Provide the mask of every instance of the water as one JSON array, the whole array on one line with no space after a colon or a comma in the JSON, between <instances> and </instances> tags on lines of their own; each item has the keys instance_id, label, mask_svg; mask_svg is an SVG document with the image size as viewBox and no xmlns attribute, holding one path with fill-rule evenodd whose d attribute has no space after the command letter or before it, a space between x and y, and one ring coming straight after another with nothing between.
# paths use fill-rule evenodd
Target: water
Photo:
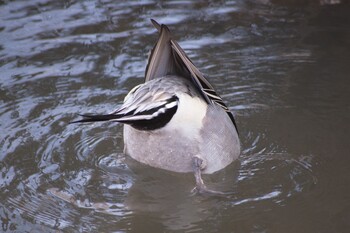
<instances>
[{"instance_id":1,"label":"water","mask_svg":"<svg viewBox=\"0 0 350 233\"><path fill-rule=\"evenodd\" d=\"M0 231L7 232L348 232L350 228L350 178L348 148L350 84L350 8L349 3L334 1L272 1L190 2L186 1L162 3L147 1L120 3L104 1L7 1L0 3L0 201ZM148 53L158 35L150 22L150 17L169 25L176 38L194 62L209 78L235 115L239 129L243 152L238 161L216 174L204 177L206 183L212 189L228 192L225 196L190 195L195 181L191 174L177 174L147 167L134 162L123 154L122 126L118 124L100 123L89 125L73 125L67 123L78 118L76 113L96 112L103 113L116 108L129 89L142 82Z\"/></svg>"}]
</instances>

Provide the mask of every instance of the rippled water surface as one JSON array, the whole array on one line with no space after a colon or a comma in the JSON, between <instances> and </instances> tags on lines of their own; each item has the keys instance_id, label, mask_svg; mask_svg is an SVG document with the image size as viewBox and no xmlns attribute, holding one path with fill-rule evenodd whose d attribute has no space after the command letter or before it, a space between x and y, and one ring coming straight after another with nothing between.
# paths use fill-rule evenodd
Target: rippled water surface
<instances>
[{"instance_id":1,"label":"rippled water surface","mask_svg":"<svg viewBox=\"0 0 350 233\"><path fill-rule=\"evenodd\" d=\"M146 1L118 3L114 1L51 1L45 0L23 1L0 2L0 231L5 232L275 232L350 232L350 159L349 155L350 107L350 5L344 1L232 1L224 2L188 1L166 2ZM142 82L148 53L157 39L157 34L150 22L150 17L169 25L176 38L197 66L205 73L234 113L240 132L242 151L239 160L216 174L204 176L205 181L210 188L227 192L224 196L191 195L195 180L191 174L178 174L147 167L133 161L123 154L122 125L115 123L97 123L90 125L67 124L77 118L77 113L95 112L105 113L117 107L131 88Z\"/></svg>"}]
</instances>

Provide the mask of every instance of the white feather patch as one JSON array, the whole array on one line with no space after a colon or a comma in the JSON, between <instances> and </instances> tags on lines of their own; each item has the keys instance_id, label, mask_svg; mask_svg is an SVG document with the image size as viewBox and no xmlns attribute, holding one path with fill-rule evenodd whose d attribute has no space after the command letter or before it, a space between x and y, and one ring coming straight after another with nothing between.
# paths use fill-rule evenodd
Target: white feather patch
<instances>
[{"instance_id":1,"label":"white feather patch","mask_svg":"<svg viewBox=\"0 0 350 233\"><path fill-rule=\"evenodd\" d=\"M170 122L164 127L164 130L177 131L181 133L183 137L184 136L191 138L198 138L201 129L203 125L203 118L205 117L207 110L207 103L201 99L197 97L192 97L186 94L178 94L179 101L177 110Z\"/></svg>"}]
</instances>

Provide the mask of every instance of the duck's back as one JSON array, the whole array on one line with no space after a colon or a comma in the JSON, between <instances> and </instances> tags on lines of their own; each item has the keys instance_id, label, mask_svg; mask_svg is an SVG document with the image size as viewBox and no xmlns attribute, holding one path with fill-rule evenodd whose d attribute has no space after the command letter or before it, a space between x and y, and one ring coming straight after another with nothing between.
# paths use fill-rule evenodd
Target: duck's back
<instances>
[{"instance_id":1,"label":"duck's back","mask_svg":"<svg viewBox=\"0 0 350 233\"><path fill-rule=\"evenodd\" d=\"M154 167L160 168L177 172L193 172L192 162L194 156L200 156L204 161L205 168L202 173L212 173L225 167L238 157L240 150L239 141L236 129L226 111L216 104L208 104L202 99L200 95L187 79L175 76L167 76L142 85L152 85L155 81L163 83L164 87L169 86L168 82L175 87L179 103L176 112L172 118L164 127L153 130L139 130L129 125L124 125L124 152L136 160Z\"/></svg>"}]
</instances>

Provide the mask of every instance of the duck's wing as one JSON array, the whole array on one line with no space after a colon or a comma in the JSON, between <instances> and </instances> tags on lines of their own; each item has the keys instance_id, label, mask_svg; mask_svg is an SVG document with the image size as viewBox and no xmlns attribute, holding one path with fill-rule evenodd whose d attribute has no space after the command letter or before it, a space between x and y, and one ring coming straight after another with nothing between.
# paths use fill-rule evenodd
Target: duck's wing
<instances>
[{"instance_id":1,"label":"duck's wing","mask_svg":"<svg viewBox=\"0 0 350 233\"><path fill-rule=\"evenodd\" d=\"M156 129L161 127L168 123L177 110L178 104L178 97L172 92L168 92L155 82L150 82L134 87L125 98L124 103L116 110L109 114L100 114L96 115L90 114L79 114L84 118L80 120L72 122L70 123L79 123L103 121L114 121L129 124L139 129Z\"/></svg>"},{"instance_id":2,"label":"duck's wing","mask_svg":"<svg viewBox=\"0 0 350 233\"><path fill-rule=\"evenodd\" d=\"M175 40L171 38L171 34L170 31L166 25L161 25L151 18L151 22L160 33L160 35L157 43L151 54L149 62L146 71L146 81L152 78L152 74L160 74L164 76L168 74L174 74L185 77L190 78L196 87L199 92L208 104L214 103L218 105L225 110L233 123L237 129L236 123L232 114L219 95L218 95L213 87L200 71L198 69L180 46ZM160 65L163 58L163 64L168 65L165 67L158 67L154 65ZM156 69L159 72L155 72Z\"/></svg>"}]
</instances>

